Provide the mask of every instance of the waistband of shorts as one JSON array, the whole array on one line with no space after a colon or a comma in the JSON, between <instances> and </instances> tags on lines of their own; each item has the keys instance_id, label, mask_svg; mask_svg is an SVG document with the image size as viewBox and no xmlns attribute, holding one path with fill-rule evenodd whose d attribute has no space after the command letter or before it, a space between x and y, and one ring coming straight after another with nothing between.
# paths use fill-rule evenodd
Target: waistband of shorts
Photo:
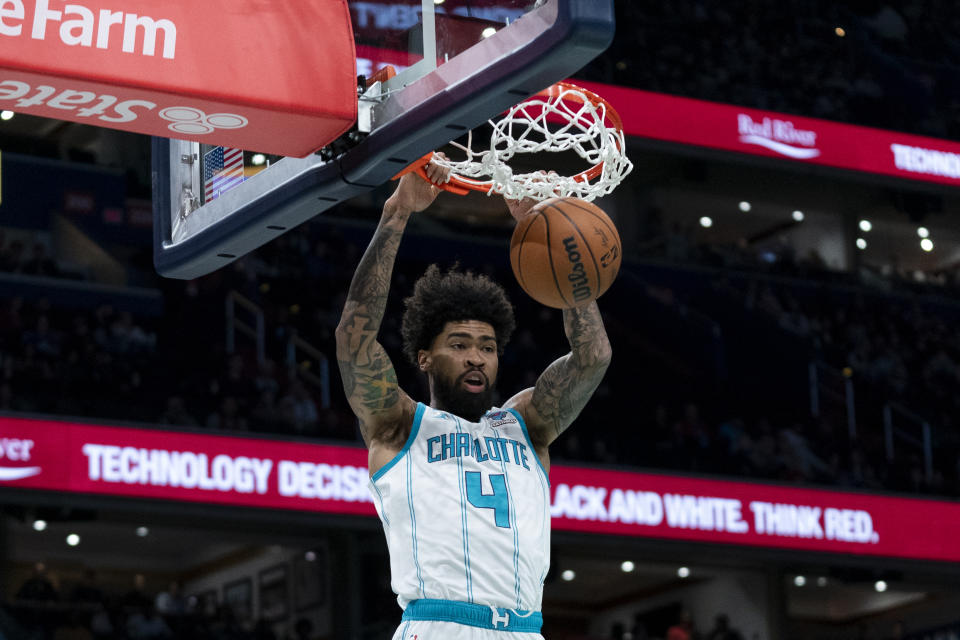
<instances>
[{"instance_id":1,"label":"waistband of shorts","mask_svg":"<svg viewBox=\"0 0 960 640\"><path fill-rule=\"evenodd\" d=\"M419 599L409 602L402 616L402 621L436 621L451 622L485 629L513 632L540 633L543 621L541 612L519 610L447 600L431 599Z\"/></svg>"}]
</instances>

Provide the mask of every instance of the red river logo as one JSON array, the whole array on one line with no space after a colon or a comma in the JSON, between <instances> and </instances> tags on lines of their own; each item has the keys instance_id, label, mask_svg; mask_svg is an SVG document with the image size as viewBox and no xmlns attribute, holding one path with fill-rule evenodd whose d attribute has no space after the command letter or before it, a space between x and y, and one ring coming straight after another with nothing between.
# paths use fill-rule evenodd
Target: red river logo
<instances>
[{"instance_id":1,"label":"red river logo","mask_svg":"<svg viewBox=\"0 0 960 640\"><path fill-rule=\"evenodd\" d=\"M42 469L38 466L24 467L20 466L14 467L3 466L4 461L25 462L31 459L31 450L35 444L33 440L14 438L0 438L0 482L19 480L40 474Z\"/></svg>"},{"instance_id":2,"label":"red river logo","mask_svg":"<svg viewBox=\"0 0 960 640\"><path fill-rule=\"evenodd\" d=\"M741 143L761 146L781 155L795 159L811 159L819 156L821 152L816 147L817 133L813 131L797 129L791 121L782 120L766 117L760 122L755 122L748 114L738 114L738 131Z\"/></svg>"}]
</instances>

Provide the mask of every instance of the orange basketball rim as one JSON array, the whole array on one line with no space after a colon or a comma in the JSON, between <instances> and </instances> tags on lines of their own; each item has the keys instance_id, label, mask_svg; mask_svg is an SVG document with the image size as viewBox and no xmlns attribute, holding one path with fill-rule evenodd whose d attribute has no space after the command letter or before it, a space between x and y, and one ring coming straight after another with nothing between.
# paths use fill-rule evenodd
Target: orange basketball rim
<instances>
[{"instance_id":1,"label":"orange basketball rim","mask_svg":"<svg viewBox=\"0 0 960 640\"><path fill-rule=\"evenodd\" d=\"M425 166L432 160L451 169L449 182L437 186L447 191L461 195L475 191L518 199L528 197L540 200L552 197L576 197L589 201L612 191L633 168L626 156L622 120L613 106L596 93L568 82L559 82L513 107L497 121L490 121L493 131L488 149L472 150L472 134L465 146L455 142L451 144L465 153L468 159L461 161L447 160L427 154L398 175L416 172L426 180ZM507 163L517 153L561 152L571 150L592 164L590 168L568 177L542 171L524 174L514 174Z\"/></svg>"}]
</instances>

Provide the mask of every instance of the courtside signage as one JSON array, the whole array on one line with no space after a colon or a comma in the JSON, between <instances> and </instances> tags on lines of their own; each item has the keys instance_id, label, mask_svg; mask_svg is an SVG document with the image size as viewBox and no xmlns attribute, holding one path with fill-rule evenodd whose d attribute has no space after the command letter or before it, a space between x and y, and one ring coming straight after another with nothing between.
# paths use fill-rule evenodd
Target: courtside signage
<instances>
[{"instance_id":1,"label":"courtside signage","mask_svg":"<svg viewBox=\"0 0 960 640\"><path fill-rule=\"evenodd\" d=\"M0 489L17 488L369 516L376 515L368 487L367 454L362 448L22 419L0 418ZM556 530L865 555L960 562L960 549L954 537L960 520L960 503L797 488L750 483L559 466L551 468L552 526Z\"/></svg>"},{"instance_id":2,"label":"courtside signage","mask_svg":"<svg viewBox=\"0 0 960 640\"><path fill-rule=\"evenodd\" d=\"M625 133L630 136L782 159L910 179L960 186L960 144L949 141L827 121L655 93L624 87L576 80L578 84L601 95L616 107L622 118Z\"/></svg>"},{"instance_id":3,"label":"courtside signage","mask_svg":"<svg viewBox=\"0 0 960 640\"><path fill-rule=\"evenodd\" d=\"M123 0L0 0L0 109L148 134L293 156L305 156L343 133L356 119L355 55L350 15L346 0L302 0L293 5L252 0L140 0L133 9ZM315 72L322 61L324 73Z\"/></svg>"}]
</instances>

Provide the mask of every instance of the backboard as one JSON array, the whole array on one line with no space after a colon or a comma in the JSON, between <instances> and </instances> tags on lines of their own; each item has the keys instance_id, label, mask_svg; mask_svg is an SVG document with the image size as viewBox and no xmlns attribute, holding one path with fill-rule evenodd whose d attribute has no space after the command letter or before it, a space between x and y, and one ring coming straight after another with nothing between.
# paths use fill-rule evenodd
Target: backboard
<instances>
[{"instance_id":1,"label":"backboard","mask_svg":"<svg viewBox=\"0 0 960 640\"><path fill-rule=\"evenodd\" d=\"M576 72L610 45L614 31L613 0L349 0L358 74L358 112L356 125L335 141L316 140L316 151L302 158L271 157L266 168L252 164L257 149L239 150L165 138L153 138L154 201L154 255L157 271L167 277L189 279L212 272L334 205L385 183L412 162L548 86ZM324 60L315 61L318 75L324 73Z\"/></svg>"}]
</instances>

